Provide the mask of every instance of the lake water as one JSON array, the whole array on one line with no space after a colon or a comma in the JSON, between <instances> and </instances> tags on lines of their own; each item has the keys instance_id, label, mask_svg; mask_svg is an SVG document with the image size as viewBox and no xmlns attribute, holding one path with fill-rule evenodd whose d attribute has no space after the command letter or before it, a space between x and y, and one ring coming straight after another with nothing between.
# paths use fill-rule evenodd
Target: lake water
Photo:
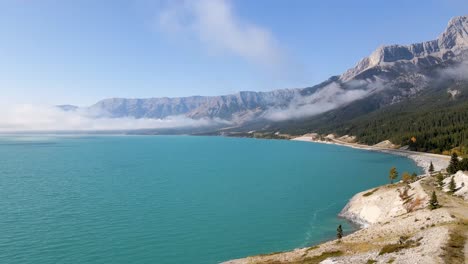
<instances>
[{"instance_id":1,"label":"lake water","mask_svg":"<svg viewBox=\"0 0 468 264\"><path fill-rule=\"evenodd\" d=\"M348 233L352 228L337 215L354 193L388 182L387 174L391 166L396 166L399 171L421 172L413 162L403 157L331 145L302 142L214 137L167 136L23 136L0 136L0 263L214 263L255 254L288 250L309 245L335 237L337 224L344 224Z\"/></svg>"}]
</instances>

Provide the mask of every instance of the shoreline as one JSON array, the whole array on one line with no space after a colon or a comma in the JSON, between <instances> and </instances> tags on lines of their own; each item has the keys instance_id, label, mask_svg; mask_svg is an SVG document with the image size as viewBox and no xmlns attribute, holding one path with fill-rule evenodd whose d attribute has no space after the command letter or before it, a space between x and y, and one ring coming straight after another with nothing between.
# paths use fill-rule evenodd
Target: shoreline
<instances>
[{"instance_id":1,"label":"shoreline","mask_svg":"<svg viewBox=\"0 0 468 264\"><path fill-rule=\"evenodd\" d=\"M443 155L405 150L385 147L365 145L363 144L346 142L332 137L326 138L329 140L317 140L313 138L313 136L305 135L289 139L292 141L298 141L314 143L334 145L363 150L378 152L401 156L411 159L424 173L417 175L420 177L424 177L429 175L429 167L431 162L432 162L436 171L444 169L449 165L450 157ZM372 224L355 214L348 213L348 209L354 196L361 192L358 192L349 199L346 205L345 205L337 216L347 221L356 227L352 232L348 234L348 235L368 227ZM381 188L386 186L386 184L367 190L367 191ZM325 242L331 241L334 239L330 239Z\"/></svg>"},{"instance_id":2,"label":"shoreline","mask_svg":"<svg viewBox=\"0 0 468 264\"><path fill-rule=\"evenodd\" d=\"M328 137L327 140L318 140L314 139L313 135L304 135L299 137L288 139L294 141L299 141L324 144L330 144L364 150L386 153L394 155L403 156L412 160L418 167L422 169L423 173L419 175L419 179L426 179L429 174L429 166L432 161L436 172L445 169L448 165L450 160L450 156L392 148L381 146L372 146L347 142L338 139ZM368 192L373 193L377 191L377 193L389 188L395 188L396 185L386 185L376 186L375 188L356 193L341 210L337 217L341 218L353 225L355 228L352 232L345 235L350 238L361 237L363 233L369 232L368 228L373 229L384 228L380 226L388 223L369 221L359 214L350 210L354 205L356 198ZM323 251L318 248L323 248L325 244L327 246L335 244L335 239L329 239L322 242L303 249L299 248L294 250L270 255L264 255L268 258L276 259L275 255L280 256L281 261L287 259L291 256L297 256L298 251L303 256L307 255L314 250ZM255 256L240 259L230 260L222 263L228 264L247 263L242 261L248 259L255 258ZM424 193L418 181L420 191L418 195ZM328 263L337 263L332 260ZM424 200L428 200L427 194ZM361 243L362 238L357 240ZM419 221L416 217L414 221ZM366 257L370 255L367 252Z\"/></svg>"},{"instance_id":3,"label":"shoreline","mask_svg":"<svg viewBox=\"0 0 468 264\"><path fill-rule=\"evenodd\" d=\"M329 138L329 140L316 140L311 136L303 135L305 136L296 137L289 140L296 141L300 141L314 143L326 144L330 144L364 150L373 151L391 154L406 157L414 161L417 166L423 170L426 176L429 172L429 166L432 161L436 172L437 171L444 169L449 165L450 157L448 156L437 154L421 152L392 148L366 145L362 144L345 142L334 138Z\"/></svg>"},{"instance_id":4,"label":"shoreline","mask_svg":"<svg viewBox=\"0 0 468 264\"><path fill-rule=\"evenodd\" d=\"M436 177L423 177L408 185L408 193L406 198L402 198L400 190L406 186L404 183L387 184L357 193L352 197L341 212L358 220L362 220L363 225L357 230L344 236L341 240L331 239L310 246L283 252L276 252L251 256L227 261L222 264L264 264L309 263L334 264L357 263L396 263L409 264L464 263L451 261L466 259L468 246L468 197L457 197L436 187ZM436 192L442 207L432 211L428 206L432 191ZM467 172L459 172L459 177L468 177ZM343 217L348 220L353 218Z\"/></svg>"}]
</instances>

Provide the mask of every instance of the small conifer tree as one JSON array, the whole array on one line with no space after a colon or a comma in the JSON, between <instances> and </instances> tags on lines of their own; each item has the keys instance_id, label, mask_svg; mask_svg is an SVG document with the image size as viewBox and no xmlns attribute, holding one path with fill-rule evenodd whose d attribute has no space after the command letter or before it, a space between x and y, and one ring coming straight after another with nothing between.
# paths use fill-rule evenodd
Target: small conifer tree
<instances>
[{"instance_id":1,"label":"small conifer tree","mask_svg":"<svg viewBox=\"0 0 468 264\"><path fill-rule=\"evenodd\" d=\"M389 173L389 175L390 183L392 184L394 180L398 178L398 173L396 167L392 167Z\"/></svg>"},{"instance_id":2,"label":"small conifer tree","mask_svg":"<svg viewBox=\"0 0 468 264\"><path fill-rule=\"evenodd\" d=\"M431 196L431 198L429 202L429 208L432 210L436 209L440 207L440 205L437 198L435 191L434 190Z\"/></svg>"},{"instance_id":3,"label":"small conifer tree","mask_svg":"<svg viewBox=\"0 0 468 264\"><path fill-rule=\"evenodd\" d=\"M449 192L453 194L455 192L456 188L455 179L454 181L454 176L452 176L450 181L449 184Z\"/></svg>"},{"instance_id":4,"label":"small conifer tree","mask_svg":"<svg viewBox=\"0 0 468 264\"><path fill-rule=\"evenodd\" d=\"M434 171L434 167L432 161L431 160L429 168L429 172L431 175Z\"/></svg>"},{"instance_id":5,"label":"small conifer tree","mask_svg":"<svg viewBox=\"0 0 468 264\"><path fill-rule=\"evenodd\" d=\"M444 184L443 182L444 178L442 173L440 172L439 172L436 177L439 189L440 188L442 188Z\"/></svg>"},{"instance_id":6,"label":"small conifer tree","mask_svg":"<svg viewBox=\"0 0 468 264\"><path fill-rule=\"evenodd\" d=\"M456 152L453 152L451 158L449 165L447 168L447 172L449 172L451 174L455 174L459 169L459 161L458 156Z\"/></svg>"},{"instance_id":7,"label":"small conifer tree","mask_svg":"<svg viewBox=\"0 0 468 264\"><path fill-rule=\"evenodd\" d=\"M338 240L342 240L341 239L343 236L343 232L342 225L340 224L337 229L337 236Z\"/></svg>"}]
</instances>

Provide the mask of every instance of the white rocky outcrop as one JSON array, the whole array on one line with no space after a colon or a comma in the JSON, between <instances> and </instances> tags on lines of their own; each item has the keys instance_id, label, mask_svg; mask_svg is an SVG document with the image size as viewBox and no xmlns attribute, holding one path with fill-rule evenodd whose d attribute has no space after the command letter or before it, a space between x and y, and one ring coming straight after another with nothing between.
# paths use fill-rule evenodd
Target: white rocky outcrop
<instances>
[{"instance_id":1,"label":"white rocky outcrop","mask_svg":"<svg viewBox=\"0 0 468 264\"><path fill-rule=\"evenodd\" d=\"M452 89L448 89L447 91L448 95L449 93L452 99L456 99L457 96L461 94L461 91L460 90Z\"/></svg>"},{"instance_id":2,"label":"white rocky outcrop","mask_svg":"<svg viewBox=\"0 0 468 264\"><path fill-rule=\"evenodd\" d=\"M406 206L410 206L410 203L418 200L416 207L413 210L419 209L425 206L429 198L418 181L409 185L408 195L413 201L407 201L400 198L400 194L404 191L405 185L403 184L382 186L369 191L360 192L353 197L339 215L359 224L364 227L366 227L371 224L387 222L392 218L402 215L408 212Z\"/></svg>"},{"instance_id":3,"label":"white rocky outcrop","mask_svg":"<svg viewBox=\"0 0 468 264\"><path fill-rule=\"evenodd\" d=\"M468 172L458 171L457 173L453 175L454 181L456 186L456 190L454 194L460 196L464 198L464 200L468 200ZM452 176L451 176L444 179L444 191L448 192L449 190L449 183L451 180Z\"/></svg>"},{"instance_id":4,"label":"white rocky outcrop","mask_svg":"<svg viewBox=\"0 0 468 264\"><path fill-rule=\"evenodd\" d=\"M345 135L343 136L338 138L338 140L344 142L348 143L352 143L356 142L356 138L357 140L356 136Z\"/></svg>"},{"instance_id":5,"label":"white rocky outcrop","mask_svg":"<svg viewBox=\"0 0 468 264\"><path fill-rule=\"evenodd\" d=\"M389 140L385 140L383 141L382 141L374 145L374 147L383 148L396 148L399 146L394 144Z\"/></svg>"},{"instance_id":6,"label":"white rocky outcrop","mask_svg":"<svg viewBox=\"0 0 468 264\"><path fill-rule=\"evenodd\" d=\"M308 134L302 135L302 136L291 139L291 140L296 141L314 141L319 140L320 136L319 134L315 133L310 133Z\"/></svg>"}]
</instances>

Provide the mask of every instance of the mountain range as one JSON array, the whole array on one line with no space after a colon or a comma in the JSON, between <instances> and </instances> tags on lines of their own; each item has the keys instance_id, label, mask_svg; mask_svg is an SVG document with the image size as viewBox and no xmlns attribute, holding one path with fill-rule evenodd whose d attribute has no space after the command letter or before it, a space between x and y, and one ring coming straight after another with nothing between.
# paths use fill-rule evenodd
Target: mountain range
<instances>
[{"instance_id":1,"label":"mountain range","mask_svg":"<svg viewBox=\"0 0 468 264\"><path fill-rule=\"evenodd\" d=\"M394 109L406 109L405 111L417 111L417 109L409 110L401 105L417 103L424 109L442 99L443 103L439 102L441 109L467 103L468 88L468 15L451 18L445 30L437 39L409 45L391 45L378 47L370 56L361 59L354 67L315 86L299 89L286 89L263 92L242 91L235 94L219 96L197 96L174 98L157 98L137 99L115 98L105 99L87 108L93 112L110 117L123 117L163 119L172 116L183 116L193 119L207 118L226 121L223 126L216 125L212 132L221 133L255 131L272 132L277 131L298 134L313 131L351 133L360 134L353 130L359 122L364 123L368 119L388 111L399 112ZM76 110L72 105L60 107L68 111ZM366 139L361 135L368 144L382 138Z\"/></svg>"}]
</instances>

